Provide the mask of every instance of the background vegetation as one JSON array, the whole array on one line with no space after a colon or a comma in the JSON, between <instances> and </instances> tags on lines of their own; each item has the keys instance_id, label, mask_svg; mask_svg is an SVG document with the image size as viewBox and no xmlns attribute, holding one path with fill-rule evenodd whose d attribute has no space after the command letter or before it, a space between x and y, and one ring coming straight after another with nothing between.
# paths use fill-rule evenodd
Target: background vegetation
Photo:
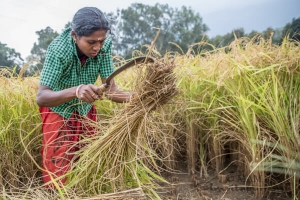
<instances>
[{"instance_id":1,"label":"background vegetation","mask_svg":"<svg viewBox=\"0 0 300 200\"><path fill-rule=\"evenodd\" d=\"M163 55L169 52L178 52L182 54L186 53L191 45L204 41L216 47L223 47L227 46L236 38L248 37L252 38L259 34L265 39L272 38L272 44L281 44L285 35L292 39L299 40L300 36L296 34L300 27L300 18L296 19L291 19L291 22L282 27L275 29L266 27L266 30L260 33L254 30L247 34L242 27L224 35L219 35L212 38L207 37L206 33L209 29L209 25L205 24L201 16L190 7L173 8L166 4L160 4L158 3L153 6L139 3L134 3L128 8L105 14L111 23L112 27L114 47L114 55L128 58L132 58L132 52L136 50L144 52L147 50L146 44L150 44L157 31L152 27L160 28L161 32L156 44L157 51ZM43 64L46 50L48 46L51 42L59 33L48 26L41 30L36 31L38 39L33 45L31 51L31 55L26 58L21 58L21 55L13 49L9 48L4 44L0 43L0 66L10 67L19 69L24 64L23 60L30 62L25 73L26 76L31 76L35 74L39 74ZM200 49L194 49L195 51L206 50L211 50L211 45L202 45ZM66 22L65 28L70 26L70 22Z\"/></svg>"}]
</instances>

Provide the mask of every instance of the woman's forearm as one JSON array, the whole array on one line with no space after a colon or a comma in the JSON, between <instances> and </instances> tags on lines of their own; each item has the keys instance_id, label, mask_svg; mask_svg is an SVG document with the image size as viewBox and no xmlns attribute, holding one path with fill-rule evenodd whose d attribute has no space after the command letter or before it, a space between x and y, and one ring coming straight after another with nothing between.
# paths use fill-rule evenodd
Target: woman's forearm
<instances>
[{"instance_id":1,"label":"woman's forearm","mask_svg":"<svg viewBox=\"0 0 300 200\"><path fill-rule=\"evenodd\" d=\"M50 89L43 89L43 91L41 92L39 91L36 99L37 103L39 106L40 107L53 107L58 106L62 104L70 101L76 98L76 88L78 87L73 87L64 90L58 91L54 91Z\"/></svg>"}]
</instances>

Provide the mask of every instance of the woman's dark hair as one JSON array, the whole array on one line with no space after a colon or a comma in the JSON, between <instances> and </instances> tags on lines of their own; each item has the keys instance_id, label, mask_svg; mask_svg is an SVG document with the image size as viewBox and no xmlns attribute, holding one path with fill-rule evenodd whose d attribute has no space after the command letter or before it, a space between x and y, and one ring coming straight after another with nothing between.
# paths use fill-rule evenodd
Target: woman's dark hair
<instances>
[{"instance_id":1,"label":"woman's dark hair","mask_svg":"<svg viewBox=\"0 0 300 200\"><path fill-rule=\"evenodd\" d=\"M102 11L95 7L85 7L80 9L75 13L71 25L71 27L79 37L83 36L87 36L91 35L94 31L102 30L109 31L111 34L111 29L107 20L102 12Z\"/></svg>"}]
</instances>

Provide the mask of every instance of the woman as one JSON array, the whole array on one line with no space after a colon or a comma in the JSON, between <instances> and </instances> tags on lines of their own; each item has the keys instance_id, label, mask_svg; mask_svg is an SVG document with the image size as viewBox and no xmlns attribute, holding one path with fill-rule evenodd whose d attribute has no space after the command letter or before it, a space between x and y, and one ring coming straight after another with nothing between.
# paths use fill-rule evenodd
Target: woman
<instances>
[{"instance_id":1,"label":"woman","mask_svg":"<svg viewBox=\"0 0 300 200\"><path fill-rule=\"evenodd\" d=\"M106 78L114 71L111 52L112 50L112 41L108 36L111 32L108 22L101 11L94 7L84 7L76 12L72 21L71 28L67 29L50 44L47 50L46 57L40 79L40 84L36 100L42 117L42 124L43 140L41 152L42 156L43 172L43 180L47 187L54 187L54 179L60 187L65 183L66 179L65 175L69 169L74 152L79 149L78 141L82 135L90 135L94 132L93 128L84 123L84 120L91 120L96 121L96 111L93 102L102 98L103 93L100 88L94 85L99 75L104 84ZM131 94L118 89L113 80L112 81L106 93L107 98L115 102L128 102Z\"/></svg>"}]
</instances>

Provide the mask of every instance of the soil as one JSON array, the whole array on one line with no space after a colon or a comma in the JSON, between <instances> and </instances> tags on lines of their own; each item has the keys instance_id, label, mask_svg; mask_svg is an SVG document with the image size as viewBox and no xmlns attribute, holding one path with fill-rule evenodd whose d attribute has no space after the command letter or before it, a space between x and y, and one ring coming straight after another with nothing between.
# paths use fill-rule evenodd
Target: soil
<instances>
[{"instance_id":1,"label":"soil","mask_svg":"<svg viewBox=\"0 0 300 200\"><path fill-rule=\"evenodd\" d=\"M187 172L186 165L182 164L180 167L180 173L164 174L163 176L172 184L161 189L158 193L163 199L170 200L283 200L294 199L282 188L278 187L271 189L266 190L263 198L259 198L255 196L255 190L251 187L245 187L245 178L232 168L233 169L229 169L222 173L222 176L215 175L213 172L210 172L208 178L201 178L197 175L190 176Z\"/></svg>"}]
</instances>

